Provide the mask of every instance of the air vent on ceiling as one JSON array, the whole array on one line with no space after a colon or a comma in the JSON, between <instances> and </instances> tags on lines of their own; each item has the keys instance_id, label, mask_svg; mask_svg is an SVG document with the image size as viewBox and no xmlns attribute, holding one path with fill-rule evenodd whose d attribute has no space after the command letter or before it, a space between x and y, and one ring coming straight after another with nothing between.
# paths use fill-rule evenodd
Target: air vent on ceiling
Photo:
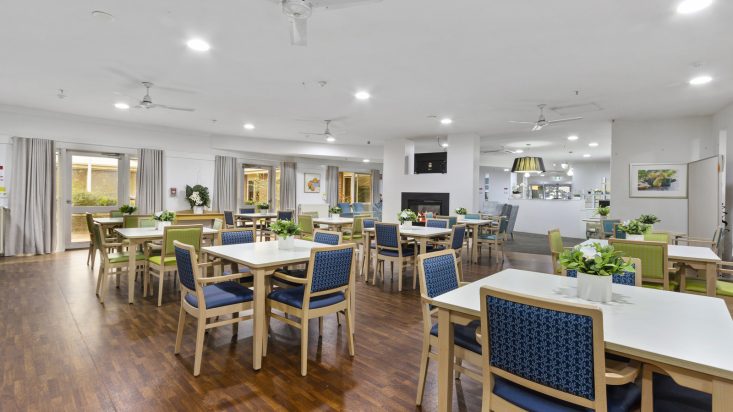
<instances>
[{"instance_id":1,"label":"air vent on ceiling","mask_svg":"<svg viewBox=\"0 0 733 412\"><path fill-rule=\"evenodd\" d=\"M578 104L571 105L551 107L550 110L561 116L575 116L584 114L604 110L601 106L594 102Z\"/></svg>"}]
</instances>

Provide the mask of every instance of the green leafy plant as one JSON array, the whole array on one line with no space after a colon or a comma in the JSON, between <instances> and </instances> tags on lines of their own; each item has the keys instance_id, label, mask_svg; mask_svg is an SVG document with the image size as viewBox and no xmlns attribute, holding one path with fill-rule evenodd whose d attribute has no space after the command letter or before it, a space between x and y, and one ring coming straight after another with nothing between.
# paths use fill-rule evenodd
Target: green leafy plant
<instances>
[{"instance_id":1,"label":"green leafy plant","mask_svg":"<svg viewBox=\"0 0 733 412\"><path fill-rule=\"evenodd\" d=\"M619 252L615 250L613 246L602 246L599 244L594 244L595 252L593 255L587 255L578 247L562 252L559 257L559 262L564 269L576 270L581 273L599 276L610 276L614 274L619 274L633 270L632 265L624 261Z\"/></svg>"},{"instance_id":2,"label":"green leafy plant","mask_svg":"<svg viewBox=\"0 0 733 412\"><path fill-rule=\"evenodd\" d=\"M639 216L638 221L644 224L648 224L650 225L660 222L662 221L655 216L656 215L650 214L643 214Z\"/></svg>"},{"instance_id":3,"label":"green leafy plant","mask_svg":"<svg viewBox=\"0 0 733 412\"><path fill-rule=\"evenodd\" d=\"M285 238L301 234L301 227L291 220L277 220L270 225L270 230L274 233L280 237Z\"/></svg>"},{"instance_id":4,"label":"green leafy plant","mask_svg":"<svg viewBox=\"0 0 733 412\"><path fill-rule=\"evenodd\" d=\"M405 209L398 213L397 217L400 223L411 222L415 222L419 219L416 213L410 209Z\"/></svg>"},{"instance_id":5,"label":"green leafy plant","mask_svg":"<svg viewBox=\"0 0 733 412\"><path fill-rule=\"evenodd\" d=\"M253 200L249 200L244 202L246 206L247 205L255 205L255 202Z\"/></svg>"},{"instance_id":6,"label":"green leafy plant","mask_svg":"<svg viewBox=\"0 0 733 412\"><path fill-rule=\"evenodd\" d=\"M461 215L466 215L467 213L467 212L466 208L461 207L456 209L455 210L456 214Z\"/></svg>"},{"instance_id":7,"label":"green leafy plant","mask_svg":"<svg viewBox=\"0 0 733 412\"><path fill-rule=\"evenodd\" d=\"M163 211L157 212L153 215L153 219L158 221L169 222L173 221L174 220L176 216L175 212L165 210Z\"/></svg>"},{"instance_id":8,"label":"green leafy plant","mask_svg":"<svg viewBox=\"0 0 733 412\"><path fill-rule=\"evenodd\" d=\"M269 209L270 206L269 203L265 202L258 202L260 203L256 203L256 209L260 210L264 210Z\"/></svg>"},{"instance_id":9,"label":"green leafy plant","mask_svg":"<svg viewBox=\"0 0 733 412\"><path fill-rule=\"evenodd\" d=\"M137 207L130 205L124 205L119 208L119 211L123 213L124 214L132 215L137 209Z\"/></svg>"},{"instance_id":10,"label":"green leafy plant","mask_svg":"<svg viewBox=\"0 0 733 412\"><path fill-rule=\"evenodd\" d=\"M595 212L598 215L605 217L609 215L610 213L610 208L609 206L605 206L603 207L598 207Z\"/></svg>"},{"instance_id":11,"label":"green leafy plant","mask_svg":"<svg viewBox=\"0 0 733 412\"><path fill-rule=\"evenodd\" d=\"M329 209L329 213L334 214L341 214L342 212L342 208L338 206L334 206Z\"/></svg>"},{"instance_id":12,"label":"green leafy plant","mask_svg":"<svg viewBox=\"0 0 733 412\"><path fill-rule=\"evenodd\" d=\"M211 202L208 188L201 185L195 185L192 187L188 185L186 187L186 199L189 203L192 208L196 206L210 206L210 202Z\"/></svg>"},{"instance_id":13,"label":"green leafy plant","mask_svg":"<svg viewBox=\"0 0 733 412\"><path fill-rule=\"evenodd\" d=\"M650 229L650 225L642 223L638 220L631 220L623 224L618 225L618 229L624 232L629 235L642 235Z\"/></svg>"},{"instance_id":14,"label":"green leafy plant","mask_svg":"<svg viewBox=\"0 0 733 412\"><path fill-rule=\"evenodd\" d=\"M89 192L78 192L73 195L72 202L73 206L113 206L117 204L117 200L107 196L101 195L97 195L93 193Z\"/></svg>"}]
</instances>

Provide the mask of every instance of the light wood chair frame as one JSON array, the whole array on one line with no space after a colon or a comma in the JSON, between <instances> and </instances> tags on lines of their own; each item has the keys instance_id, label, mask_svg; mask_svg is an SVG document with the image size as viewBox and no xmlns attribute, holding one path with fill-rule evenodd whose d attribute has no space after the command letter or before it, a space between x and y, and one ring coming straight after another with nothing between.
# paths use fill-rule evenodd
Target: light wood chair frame
<instances>
[{"instance_id":1,"label":"light wood chair frame","mask_svg":"<svg viewBox=\"0 0 733 412\"><path fill-rule=\"evenodd\" d=\"M150 276L158 278L158 295L157 306L162 306L163 286L166 274L177 272L177 265L165 265L165 257L169 251L166 248L167 239L169 230L200 228L201 232L199 244L203 246L203 225L198 224L192 225L171 225L163 227L163 234L162 243L160 249L161 265L153 263L149 260L151 248L146 246L145 254L147 265L145 270L145 274L143 288L143 297L147 296L148 290L152 291Z\"/></svg>"},{"instance_id":2,"label":"light wood chair frame","mask_svg":"<svg viewBox=\"0 0 733 412\"><path fill-rule=\"evenodd\" d=\"M559 228L555 228L548 231L548 244L551 254L552 263L553 267L553 272L556 274L562 274L563 271L559 263L559 256L561 252L556 252L552 250L551 234L557 233L560 237L562 244L562 236ZM565 247L563 246L562 250L569 250L574 249L571 247Z\"/></svg>"},{"instance_id":3,"label":"light wood chair frame","mask_svg":"<svg viewBox=\"0 0 733 412\"><path fill-rule=\"evenodd\" d=\"M413 289L416 289L417 275L417 261L416 257L418 253L417 245L411 240L403 240L399 228L399 224L389 223L383 223L379 222L375 224L375 241L378 239L376 225L384 225L395 226L397 231L397 237L398 247L391 247L380 245L377 240L376 247L376 266L372 284L376 286L377 277L379 277L384 281L386 277L385 274L385 267L386 262L390 262L392 276L394 276L394 264L397 263L398 269L398 292L402 291L403 272L405 263L410 264L413 270ZM415 249L413 256L403 256L402 251L403 245L412 245ZM390 256L379 254L382 250L389 251L396 251L399 256Z\"/></svg>"},{"instance_id":4,"label":"light wood chair frame","mask_svg":"<svg viewBox=\"0 0 733 412\"><path fill-rule=\"evenodd\" d=\"M101 244L95 246L99 251L101 261L98 272L98 276L96 286L96 293L100 303L104 303L108 287L108 277L112 275L116 276L116 287L120 287L120 281L122 273L127 273L129 266L128 260L118 262L111 262L109 257L110 251L115 250L120 251L116 253L123 253L123 249L128 245L122 242L114 241L105 237L103 231L103 227L97 223L93 223L93 230L98 231ZM136 273L143 274L147 266L147 262L143 261L137 261ZM94 239L94 234L92 234L92 242L97 243ZM136 254L136 251L131 252Z\"/></svg>"},{"instance_id":5,"label":"light wood chair frame","mask_svg":"<svg viewBox=\"0 0 733 412\"><path fill-rule=\"evenodd\" d=\"M489 247L489 254L492 250L496 251L495 257L496 263L500 263L499 259L499 255L501 255L501 262L504 262L504 244L506 236L506 229L503 233L499 233L501 222L499 226L490 226L480 227L476 229L480 231L484 230L491 234L492 232L495 237L493 240L489 239L482 239L480 232L477 238L477 254L480 259L482 244L487 244Z\"/></svg>"}]
</instances>

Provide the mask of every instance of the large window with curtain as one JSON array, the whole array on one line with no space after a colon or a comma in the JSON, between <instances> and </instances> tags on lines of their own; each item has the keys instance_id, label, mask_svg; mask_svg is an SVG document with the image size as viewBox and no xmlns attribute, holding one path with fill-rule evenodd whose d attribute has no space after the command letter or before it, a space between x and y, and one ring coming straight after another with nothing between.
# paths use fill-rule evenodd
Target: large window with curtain
<instances>
[{"instance_id":1,"label":"large window with curtain","mask_svg":"<svg viewBox=\"0 0 733 412\"><path fill-rule=\"evenodd\" d=\"M280 188L280 168L274 168L274 176L271 176L271 167L245 165L243 171L243 191L245 204L254 204L262 202L268 202L272 201L275 210L279 210L280 198L279 192ZM274 179L274 193L271 193L271 179Z\"/></svg>"},{"instance_id":2,"label":"large window with curtain","mask_svg":"<svg viewBox=\"0 0 733 412\"><path fill-rule=\"evenodd\" d=\"M339 200L340 203L372 203L372 183L371 174L367 173L345 172L339 172L339 182L338 186Z\"/></svg>"}]
</instances>

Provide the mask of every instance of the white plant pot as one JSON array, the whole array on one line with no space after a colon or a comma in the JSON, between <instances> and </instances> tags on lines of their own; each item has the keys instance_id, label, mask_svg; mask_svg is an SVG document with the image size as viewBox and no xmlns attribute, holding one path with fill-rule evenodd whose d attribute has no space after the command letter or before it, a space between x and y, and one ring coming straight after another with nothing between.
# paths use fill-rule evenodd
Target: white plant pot
<instances>
[{"instance_id":1,"label":"white plant pot","mask_svg":"<svg viewBox=\"0 0 733 412\"><path fill-rule=\"evenodd\" d=\"M585 300L604 303L612 300L612 276L598 276L577 272L577 289L578 297Z\"/></svg>"},{"instance_id":2,"label":"white plant pot","mask_svg":"<svg viewBox=\"0 0 733 412\"><path fill-rule=\"evenodd\" d=\"M402 229L403 228L411 228L412 226L412 221L406 221L401 224Z\"/></svg>"},{"instance_id":3,"label":"white plant pot","mask_svg":"<svg viewBox=\"0 0 733 412\"><path fill-rule=\"evenodd\" d=\"M197 215L205 214L204 213L204 207L202 206L194 206L193 209L193 213Z\"/></svg>"},{"instance_id":4,"label":"white plant pot","mask_svg":"<svg viewBox=\"0 0 733 412\"><path fill-rule=\"evenodd\" d=\"M638 235L630 234L626 234L626 240L641 241L645 240L644 239L644 235Z\"/></svg>"},{"instance_id":5,"label":"white plant pot","mask_svg":"<svg viewBox=\"0 0 733 412\"><path fill-rule=\"evenodd\" d=\"M268 213L269 209L258 209L258 213L263 214L264 214Z\"/></svg>"},{"instance_id":6,"label":"white plant pot","mask_svg":"<svg viewBox=\"0 0 733 412\"><path fill-rule=\"evenodd\" d=\"M278 248L284 250L289 250L294 249L294 237L292 236L284 237L278 236Z\"/></svg>"},{"instance_id":7,"label":"white plant pot","mask_svg":"<svg viewBox=\"0 0 733 412\"><path fill-rule=\"evenodd\" d=\"M340 214L332 214L332 218L336 218L336 219L340 218Z\"/></svg>"},{"instance_id":8,"label":"white plant pot","mask_svg":"<svg viewBox=\"0 0 733 412\"><path fill-rule=\"evenodd\" d=\"M172 222L168 221L156 221L156 229L159 230L163 230L164 227L169 226L170 226Z\"/></svg>"}]
</instances>

